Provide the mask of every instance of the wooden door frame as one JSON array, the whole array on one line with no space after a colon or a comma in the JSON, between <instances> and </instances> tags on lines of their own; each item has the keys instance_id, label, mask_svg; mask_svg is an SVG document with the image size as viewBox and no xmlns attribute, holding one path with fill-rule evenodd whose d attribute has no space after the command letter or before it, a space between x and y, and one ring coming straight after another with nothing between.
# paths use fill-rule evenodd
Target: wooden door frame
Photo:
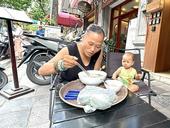
<instances>
[{"instance_id":1,"label":"wooden door frame","mask_svg":"<svg viewBox=\"0 0 170 128\"><path fill-rule=\"evenodd\" d=\"M121 45L120 38L119 39L121 32L121 23L122 19L129 17L133 14L136 13L138 13L138 9L134 9L126 13L121 15L120 12L121 14L121 7L129 2L133 1L131 0L129 0L123 3L118 6L117 6L114 8L112 8L111 13L110 28L109 39L111 39L113 35L113 30L112 32L114 25L113 27L113 22L116 18L118 21L118 28L116 38L116 48L120 48L120 43ZM117 17L114 17L114 10L117 9L118 9L119 13Z\"/></svg>"}]
</instances>

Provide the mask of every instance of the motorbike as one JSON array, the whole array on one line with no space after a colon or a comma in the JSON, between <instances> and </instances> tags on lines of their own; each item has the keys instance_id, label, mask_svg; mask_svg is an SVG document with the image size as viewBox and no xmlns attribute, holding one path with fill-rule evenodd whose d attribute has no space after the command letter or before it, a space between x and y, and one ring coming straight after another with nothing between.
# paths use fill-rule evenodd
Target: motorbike
<instances>
[{"instance_id":1,"label":"motorbike","mask_svg":"<svg viewBox=\"0 0 170 128\"><path fill-rule=\"evenodd\" d=\"M8 78L5 72L3 71L5 70L0 64L0 91L8 82Z\"/></svg>"},{"instance_id":2,"label":"motorbike","mask_svg":"<svg viewBox=\"0 0 170 128\"><path fill-rule=\"evenodd\" d=\"M3 59L10 57L9 56L9 49L8 36L3 35L2 37L1 35L0 46L0 58Z\"/></svg>"},{"instance_id":3,"label":"motorbike","mask_svg":"<svg viewBox=\"0 0 170 128\"><path fill-rule=\"evenodd\" d=\"M27 63L26 73L29 79L30 80L34 83L40 85L46 85L50 84L50 76L44 76L38 75L37 71L43 64L47 62L53 57L54 57L57 52L62 48L66 46L68 42L64 41L65 40L59 39L48 38L32 35L26 35L24 36L28 36L31 41L32 39L32 45L25 46L26 50L25 54L22 60L19 64L18 67L20 67L23 63Z\"/></svg>"}]
</instances>

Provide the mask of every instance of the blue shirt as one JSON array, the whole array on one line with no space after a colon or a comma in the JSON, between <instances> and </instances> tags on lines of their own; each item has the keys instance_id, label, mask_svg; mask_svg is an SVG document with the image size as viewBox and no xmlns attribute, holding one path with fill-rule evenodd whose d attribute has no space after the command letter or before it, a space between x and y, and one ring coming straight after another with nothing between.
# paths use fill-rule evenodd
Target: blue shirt
<instances>
[{"instance_id":1,"label":"blue shirt","mask_svg":"<svg viewBox=\"0 0 170 128\"><path fill-rule=\"evenodd\" d=\"M43 36L44 36L45 30L41 29L42 30L38 30L36 31L36 35Z\"/></svg>"}]
</instances>

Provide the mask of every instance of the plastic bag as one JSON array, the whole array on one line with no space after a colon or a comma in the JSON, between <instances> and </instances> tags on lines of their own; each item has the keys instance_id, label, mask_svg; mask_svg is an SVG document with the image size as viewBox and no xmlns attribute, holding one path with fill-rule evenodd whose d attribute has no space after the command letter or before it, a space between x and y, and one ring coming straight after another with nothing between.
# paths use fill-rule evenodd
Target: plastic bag
<instances>
[{"instance_id":1,"label":"plastic bag","mask_svg":"<svg viewBox=\"0 0 170 128\"><path fill-rule=\"evenodd\" d=\"M104 110L111 107L116 100L117 99L117 95L116 94L113 90L101 88L102 87L92 86L87 86L81 90L78 96L77 101L80 104L84 106L84 110L87 114L88 113L95 111L96 109L103 110Z\"/></svg>"}]
</instances>

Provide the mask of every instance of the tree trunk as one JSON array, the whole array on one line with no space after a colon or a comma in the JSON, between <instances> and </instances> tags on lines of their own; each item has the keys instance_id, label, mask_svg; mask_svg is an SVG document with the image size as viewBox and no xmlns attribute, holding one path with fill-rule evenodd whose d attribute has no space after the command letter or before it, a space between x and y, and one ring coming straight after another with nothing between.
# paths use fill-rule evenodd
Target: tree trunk
<instances>
[{"instance_id":1,"label":"tree trunk","mask_svg":"<svg viewBox=\"0 0 170 128\"><path fill-rule=\"evenodd\" d=\"M50 20L50 24L54 24L56 27L58 24L57 20L58 12L58 0L51 0L51 7Z\"/></svg>"}]
</instances>

